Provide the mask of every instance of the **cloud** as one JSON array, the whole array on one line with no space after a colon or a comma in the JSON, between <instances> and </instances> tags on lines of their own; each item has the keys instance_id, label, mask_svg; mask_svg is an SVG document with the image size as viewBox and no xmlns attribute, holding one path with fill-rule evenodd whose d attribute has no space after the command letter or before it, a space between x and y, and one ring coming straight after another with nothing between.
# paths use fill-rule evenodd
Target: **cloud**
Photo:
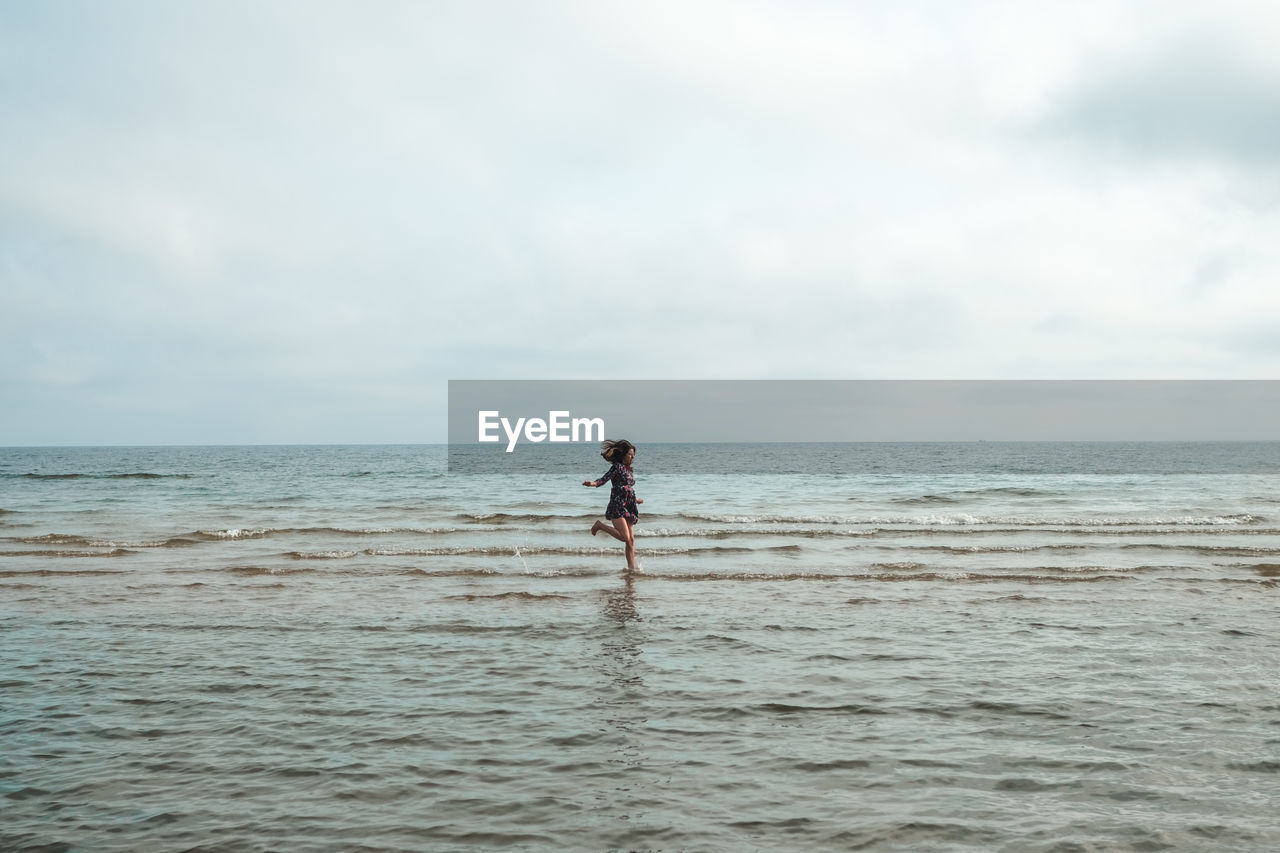
<instances>
[{"instance_id":1,"label":"cloud","mask_svg":"<svg viewBox=\"0 0 1280 853\"><path fill-rule=\"evenodd\" d=\"M1044 121L1043 130L1125 154L1135 159L1168 158L1211 161L1247 169L1275 169L1280 166L1280 67L1251 61L1249 56L1225 44L1187 39L1163 46L1154 54L1096 70L1063 97L1055 112Z\"/></svg>"},{"instance_id":2,"label":"cloud","mask_svg":"<svg viewBox=\"0 0 1280 853\"><path fill-rule=\"evenodd\" d=\"M1236 54L1178 47L1204 14L1200 4L1088 3L1053 8L987 0L950 4L707 3L361 4L322 1L293 4L48 3L5 6L0 21L0 266L6 305L0 316L0 403L18 407L0 441L38 441L57 415L83 424L84 441L131 441L127 413L101 434L89 416L102 402L148 414L148 434L245 440L307 428L306 440L412 440L440 435L432 420L405 407L439 408L448 377L1188 377L1273 375L1280 356L1255 344L1257 315L1280 308L1269 284L1280 270L1275 208L1259 175L1275 172L1269 125L1248 110L1272 104L1271 71L1258 46L1275 27L1263 6L1215 5L1217 43L1255 40ZM1181 74L1201 81L1199 100L1162 88ZM1175 117L1192 108L1214 121L1180 128Z\"/></svg>"}]
</instances>

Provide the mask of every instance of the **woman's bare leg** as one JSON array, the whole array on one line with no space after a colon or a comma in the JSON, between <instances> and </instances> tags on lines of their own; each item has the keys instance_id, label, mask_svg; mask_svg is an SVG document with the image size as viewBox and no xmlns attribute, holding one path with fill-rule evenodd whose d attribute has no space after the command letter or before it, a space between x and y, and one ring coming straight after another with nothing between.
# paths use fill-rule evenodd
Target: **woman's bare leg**
<instances>
[{"instance_id":1,"label":"woman's bare leg","mask_svg":"<svg viewBox=\"0 0 1280 853\"><path fill-rule=\"evenodd\" d=\"M591 532L593 536L598 532L603 532L620 541L626 542L625 536L621 534L614 528L598 520L593 525Z\"/></svg>"},{"instance_id":2,"label":"woman's bare leg","mask_svg":"<svg viewBox=\"0 0 1280 853\"><path fill-rule=\"evenodd\" d=\"M633 571L637 569L633 529L627 518L617 518L612 521L616 530L615 537L624 542L628 570Z\"/></svg>"}]
</instances>

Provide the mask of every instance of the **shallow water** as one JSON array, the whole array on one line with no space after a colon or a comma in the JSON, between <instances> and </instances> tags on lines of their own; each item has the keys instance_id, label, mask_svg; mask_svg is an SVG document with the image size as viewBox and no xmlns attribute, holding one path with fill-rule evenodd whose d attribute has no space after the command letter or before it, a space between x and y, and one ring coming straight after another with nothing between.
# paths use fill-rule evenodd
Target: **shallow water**
<instances>
[{"instance_id":1,"label":"shallow water","mask_svg":"<svg viewBox=\"0 0 1280 853\"><path fill-rule=\"evenodd\" d=\"M1276 582L1280 575L1280 445L1045 445L660 446L642 449L636 463L643 575L623 576L619 543L585 534L608 494L576 485L605 468L589 451L546 456L532 474L445 475L442 447L0 450L0 847L93 850L246 849L482 849L1271 850L1280 847L1280 628Z\"/></svg>"}]
</instances>

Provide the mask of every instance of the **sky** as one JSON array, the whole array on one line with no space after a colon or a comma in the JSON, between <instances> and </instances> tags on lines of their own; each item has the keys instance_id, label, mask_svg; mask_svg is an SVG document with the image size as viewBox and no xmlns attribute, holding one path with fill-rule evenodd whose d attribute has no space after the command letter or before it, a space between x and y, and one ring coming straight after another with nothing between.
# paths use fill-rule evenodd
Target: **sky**
<instances>
[{"instance_id":1,"label":"sky","mask_svg":"<svg viewBox=\"0 0 1280 853\"><path fill-rule=\"evenodd\" d=\"M446 436L448 379L1272 379L1280 375L1280 5L1260 0L1136 2L573 2L169 2L44 0L0 4L0 445L441 442Z\"/></svg>"}]
</instances>

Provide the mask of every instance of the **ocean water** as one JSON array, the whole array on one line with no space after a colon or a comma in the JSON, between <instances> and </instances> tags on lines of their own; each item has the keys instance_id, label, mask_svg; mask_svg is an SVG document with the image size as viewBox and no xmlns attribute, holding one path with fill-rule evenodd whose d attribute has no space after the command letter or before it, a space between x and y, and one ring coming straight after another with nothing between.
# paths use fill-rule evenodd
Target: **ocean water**
<instances>
[{"instance_id":1,"label":"ocean water","mask_svg":"<svg viewBox=\"0 0 1280 853\"><path fill-rule=\"evenodd\" d=\"M443 446L0 449L0 850L902 850L913 851L1280 850L1280 443L980 444L641 445L635 465L642 515L636 538L644 574L625 575L620 542L586 533L609 494L579 485L607 469L592 448L532 446L449 472Z\"/></svg>"}]
</instances>

